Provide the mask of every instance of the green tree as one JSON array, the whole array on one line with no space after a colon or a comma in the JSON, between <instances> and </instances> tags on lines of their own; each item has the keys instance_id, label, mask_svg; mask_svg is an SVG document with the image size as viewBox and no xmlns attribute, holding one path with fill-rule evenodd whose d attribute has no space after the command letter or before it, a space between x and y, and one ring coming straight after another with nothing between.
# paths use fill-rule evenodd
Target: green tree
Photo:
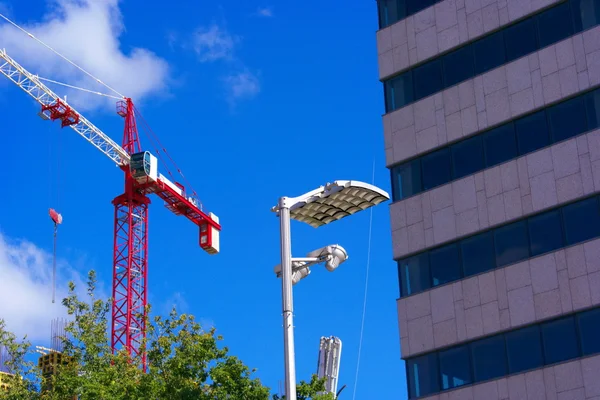
<instances>
[{"instance_id":1,"label":"green tree","mask_svg":"<svg viewBox=\"0 0 600 400\"><path fill-rule=\"evenodd\" d=\"M335 400L334 394L317 394L324 391L325 387L325 378L319 379L315 373L311 378L310 382L301 381L297 386L297 396L296 396L298 400ZM272 400L286 400L286 395L282 396L274 395Z\"/></svg>"},{"instance_id":2,"label":"green tree","mask_svg":"<svg viewBox=\"0 0 600 400\"><path fill-rule=\"evenodd\" d=\"M86 301L79 299L75 292L75 285L71 282L69 286L69 295L62 302L71 318L66 328L67 335L63 339L63 365L55 366L55 373L48 379L44 378L36 364L27 359L34 353L26 337L20 341L6 329L4 322L0 319L0 345L4 345L10 356L7 366L13 377L8 391L0 391L0 400L69 400L75 398L82 400L139 400L143 399L196 400L219 400L223 399L268 400L270 396L269 391L242 361L230 354L228 348L220 345L223 339L214 328L205 331L192 315L178 314L175 309L166 317L157 316L146 318L147 338L142 347L147 353L147 369L145 373L140 367L142 359L132 358L122 351L112 355L108 333L110 303L95 297L96 276L93 270L88 276ZM301 382L297 388L299 400L331 400L333 396L316 394L324 389L324 381L313 376L310 382ZM147 315L152 311L148 306Z\"/></svg>"}]
</instances>

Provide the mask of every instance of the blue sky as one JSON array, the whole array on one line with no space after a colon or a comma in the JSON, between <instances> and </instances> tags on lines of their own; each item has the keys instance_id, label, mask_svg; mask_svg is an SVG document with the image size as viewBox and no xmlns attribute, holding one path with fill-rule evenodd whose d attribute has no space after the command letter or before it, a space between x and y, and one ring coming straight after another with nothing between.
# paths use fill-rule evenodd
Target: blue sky
<instances>
[{"instance_id":1,"label":"blue sky","mask_svg":"<svg viewBox=\"0 0 600 400\"><path fill-rule=\"evenodd\" d=\"M139 0L0 1L1 11L122 93L133 98L144 117L197 192L206 209L218 215L223 226L220 255L210 257L199 248L197 228L187 220L173 215L154 197L150 208L149 293L154 309L164 313L173 305L218 328L231 352L258 370L256 375L275 392L283 378L280 282L271 271L279 261L279 222L270 209L281 195L296 196L335 179L353 179L371 182L375 162L375 184L390 192L389 173L385 167L381 115L383 111L382 87L377 78L376 42L377 16L375 0L345 3L308 0L301 3L276 0L227 2L179 1L177 6L154 8ZM104 294L110 291L113 230L113 198L122 192L123 176L111 161L70 130L37 118L38 107L27 95L4 78L0 82L0 106L2 110L3 167L0 171L4 194L0 211L0 300L0 312L17 331L27 333L38 343L47 342L44 330L49 317L61 314L60 306L49 303L52 226L47 214L49 206L59 209L65 219L59 230L59 294L69 279L81 279L89 269L97 270ZM405 373L400 356L395 300L398 295L396 266L392 259L388 204L374 208L367 307L359 375L355 381L367 261L370 211L318 229L292 222L292 253L298 257L324 245L338 243L347 249L351 258L333 274L320 267L294 288L297 378L306 379L316 371L319 337L335 335L343 340L340 385L348 384L341 398L351 399L356 384L356 399L405 398ZM98 89L91 80L35 42L3 23L0 27L0 46L33 73L77 86ZM119 143L122 137L122 120L114 112L114 101L49 84L58 94L67 94L70 102L97 126ZM155 150L144 133L140 133L145 150Z\"/></svg>"}]
</instances>

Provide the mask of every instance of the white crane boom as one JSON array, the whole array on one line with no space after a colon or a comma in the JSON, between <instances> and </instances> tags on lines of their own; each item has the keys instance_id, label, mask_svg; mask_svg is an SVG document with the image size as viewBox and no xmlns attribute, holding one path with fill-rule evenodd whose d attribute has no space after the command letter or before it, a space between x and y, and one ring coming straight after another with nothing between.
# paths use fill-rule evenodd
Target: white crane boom
<instances>
[{"instance_id":1,"label":"white crane boom","mask_svg":"<svg viewBox=\"0 0 600 400\"><path fill-rule=\"evenodd\" d=\"M130 156L124 149L89 121L70 106L50 89L41 82L37 76L32 74L10 57L8 55L4 49L0 49L0 72L13 82L37 101L42 107L56 105L60 103L68 108L74 118L73 123L68 125L80 135L112 160L119 166L127 165L130 161ZM50 119L50 110L42 111L45 119Z\"/></svg>"}]
</instances>

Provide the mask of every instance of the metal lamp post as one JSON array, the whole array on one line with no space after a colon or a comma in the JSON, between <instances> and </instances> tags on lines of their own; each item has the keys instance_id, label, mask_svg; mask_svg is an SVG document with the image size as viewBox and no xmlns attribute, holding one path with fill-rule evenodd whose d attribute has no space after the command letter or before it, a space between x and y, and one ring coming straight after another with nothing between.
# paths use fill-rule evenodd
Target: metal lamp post
<instances>
[{"instance_id":1,"label":"metal lamp post","mask_svg":"<svg viewBox=\"0 0 600 400\"><path fill-rule=\"evenodd\" d=\"M282 283L282 304L284 339L285 383L286 400L297 400L296 393L296 380L293 323L293 307L292 284L307 276L310 271L307 267L325 261L327 269L333 270L348 257L344 249L339 246L328 246L311 253L305 258L293 259L291 252L291 237L290 220L294 219L308 224L316 228L341 219L379 204L389 199L388 193L377 187L363 182L355 181L341 180L330 183L297 197L280 197L278 205L270 209L280 217L281 271ZM294 266L296 271L293 277Z\"/></svg>"}]
</instances>

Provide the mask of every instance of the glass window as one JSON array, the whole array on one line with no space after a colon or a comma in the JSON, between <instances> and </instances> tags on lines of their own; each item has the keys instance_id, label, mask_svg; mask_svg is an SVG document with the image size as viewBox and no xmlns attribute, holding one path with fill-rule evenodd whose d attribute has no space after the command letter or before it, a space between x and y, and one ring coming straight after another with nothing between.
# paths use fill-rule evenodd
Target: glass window
<instances>
[{"instance_id":1,"label":"glass window","mask_svg":"<svg viewBox=\"0 0 600 400\"><path fill-rule=\"evenodd\" d=\"M483 135L486 166L491 167L517 157L517 146L513 123L508 123L489 131Z\"/></svg>"},{"instance_id":2,"label":"glass window","mask_svg":"<svg viewBox=\"0 0 600 400\"><path fill-rule=\"evenodd\" d=\"M533 17L505 29L504 34L504 38L506 46L506 62L510 62L535 51L538 49L537 44L537 37Z\"/></svg>"},{"instance_id":3,"label":"glass window","mask_svg":"<svg viewBox=\"0 0 600 400\"><path fill-rule=\"evenodd\" d=\"M563 247L563 233L561 223L561 218L559 210L554 210L537 216L531 217L528 222L529 233L531 248L531 257L552 251L559 248Z\"/></svg>"},{"instance_id":4,"label":"glass window","mask_svg":"<svg viewBox=\"0 0 600 400\"><path fill-rule=\"evenodd\" d=\"M574 34L571 16L570 2L567 1L558 6L551 8L536 16L539 38L540 48L546 47Z\"/></svg>"},{"instance_id":5,"label":"glass window","mask_svg":"<svg viewBox=\"0 0 600 400\"><path fill-rule=\"evenodd\" d=\"M565 140L577 135L587 130L587 125L585 109L583 99L582 97L577 97L562 103L560 103L548 109L551 133L554 142Z\"/></svg>"},{"instance_id":6,"label":"glass window","mask_svg":"<svg viewBox=\"0 0 600 400\"><path fill-rule=\"evenodd\" d=\"M402 107L412 102L413 100L413 94L412 77L411 70L403 74L385 82L386 113Z\"/></svg>"},{"instance_id":7,"label":"glass window","mask_svg":"<svg viewBox=\"0 0 600 400\"><path fill-rule=\"evenodd\" d=\"M494 235L496 255L496 265L499 267L520 261L529 257L529 251L526 221L520 221L498 228L494 231Z\"/></svg>"},{"instance_id":8,"label":"glass window","mask_svg":"<svg viewBox=\"0 0 600 400\"><path fill-rule=\"evenodd\" d=\"M583 355L590 355L600 353L600 308L596 308L596 309L581 313L578 317L579 329L581 340Z\"/></svg>"},{"instance_id":9,"label":"glass window","mask_svg":"<svg viewBox=\"0 0 600 400\"><path fill-rule=\"evenodd\" d=\"M493 237L491 232L485 232L461 241L461 248L464 276L469 276L488 271L495 268L495 261L493 241Z\"/></svg>"},{"instance_id":10,"label":"glass window","mask_svg":"<svg viewBox=\"0 0 600 400\"><path fill-rule=\"evenodd\" d=\"M420 160L417 159L395 167L393 167L391 172L392 176L393 196L395 201L408 197L421 192L421 177Z\"/></svg>"},{"instance_id":11,"label":"glass window","mask_svg":"<svg viewBox=\"0 0 600 400\"><path fill-rule=\"evenodd\" d=\"M544 363L542 351L541 337L539 325L529 327L506 333L506 343L509 371L512 374L540 367Z\"/></svg>"},{"instance_id":12,"label":"glass window","mask_svg":"<svg viewBox=\"0 0 600 400\"><path fill-rule=\"evenodd\" d=\"M546 364L552 364L561 362L575 358L579 356L578 344L574 318L569 317L545 323L541 325L543 341L544 352Z\"/></svg>"},{"instance_id":13,"label":"glass window","mask_svg":"<svg viewBox=\"0 0 600 400\"><path fill-rule=\"evenodd\" d=\"M444 148L427 155L422 158L422 169L423 189L426 190L436 187L451 181L451 156L449 148Z\"/></svg>"},{"instance_id":14,"label":"glass window","mask_svg":"<svg viewBox=\"0 0 600 400\"><path fill-rule=\"evenodd\" d=\"M475 74L478 75L488 71L505 63L505 49L503 35L503 31L498 32L493 34L478 41L473 43L473 47L475 64Z\"/></svg>"},{"instance_id":15,"label":"glass window","mask_svg":"<svg viewBox=\"0 0 600 400\"><path fill-rule=\"evenodd\" d=\"M413 76L415 91L415 101L421 99L438 92L443 89L442 76L442 63L441 59L437 59L418 67L413 70Z\"/></svg>"},{"instance_id":16,"label":"glass window","mask_svg":"<svg viewBox=\"0 0 600 400\"><path fill-rule=\"evenodd\" d=\"M398 13L398 4L397 0L378 0L379 18L379 25L381 29L393 23L399 19L397 19Z\"/></svg>"},{"instance_id":17,"label":"glass window","mask_svg":"<svg viewBox=\"0 0 600 400\"><path fill-rule=\"evenodd\" d=\"M600 90L595 90L589 93L585 97L586 107L588 122L588 130L597 129L600 125Z\"/></svg>"},{"instance_id":18,"label":"glass window","mask_svg":"<svg viewBox=\"0 0 600 400\"><path fill-rule=\"evenodd\" d=\"M439 391L437 355L436 352L407 361L406 369L407 369L409 392L409 397L412 398L428 395Z\"/></svg>"},{"instance_id":19,"label":"glass window","mask_svg":"<svg viewBox=\"0 0 600 400\"><path fill-rule=\"evenodd\" d=\"M452 244L430 251L430 266L433 286L441 285L450 282L455 281L461 278L461 272L458 248L457 244Z\"/></svg>"},{"instance_id":20,"label":"glass window","mask_svg":"<svg viewBox=\"0 0 600 400\"><path fill-rule=\"evenodd\" d=\"M471 344L471 348L473 359L474 381L479 382L495 378L506 375L507 371L505 345L504 338L502 334L485 339L476 341Z\"/></svg>"},{"instance_id":21,"label":"glass window","mask_svg":"<svg viewBox=\"0 0 600 400\"><path fill-rule=\"evenodd\" d=\"M422 253L404 260L398 261L401 291L401 296L406 296L423 291L430 288L429 265L428 253Z\"/></svg>"},{"instance_id":22,"label":"glass window","mask_svg":"<svg viewBox=\"0 0 600 400\"><path fill-rule=\"evenodd\" d=\"M472 383L471 372L471 365L468 347L465 344L464 346L456 347L443 351L439 352L440 372L442 379L442 389L450 389L465 385Z\"/></svg>"},{"instance_id":23,"label":"glass window","mask_svg":"<svg viewBox=\"0 0 600 400\"><path fill-rule=\"evenodd\" d=\"M484 165L482 143L481 136L475 136L475 137L462 141L451 146L453 167L453 178L458 179L484 169Z\"/></svg>"},{"instance_id":24,"label":"glass window","mask_svg":"<svg viewBox=\"0 0 600 400\"><path fill-rule=\"evenodd\" d=\"M407 11L408 15L412 15L417 13L418 12L435 4L438 0L406 0L407 7Z\"/></svg>"},{"instance_id":25,"label":"glass window","mask_svg":"<svg viewBox=\"0 0 600 400\"><path fill-rule=\"evenodd\" d=\"M515 122L515 128L517 137L519 154L522 155L535 151L550 144L549 134L547 124L546 115L546 111L540 111L533 114L517 120Z\"/></svg>"},{"instance_id":26,"label":"glass window","mask_svg":"<svg viewBox=\"0 0 600 400\"><path fill-rule=\"evenodd\" d=\"M468 45L450 53L443 57L443 65L444 81L445 87L449 87L471 78L475 75L474 71L473 50L472 46Z\"/></svg>"},{"instance_id":27,"label":"glass window","mask_svg":"<svg viewBox=\"0 0 600 400\"><path fill-rule=\"evenodd\" d=\"M563 221L565 229L567 245L571 245L596 237L600 235L600 215L598 209L598 201L596 197L591 198L568 205L563 208Z\"/></svg>"},{"instance_id":28,"label":"glass window","mask_svg":"<svg viewBox=\"0 0 600 400\"><path fill-rule=\"evenodd\" d=\"M600 0L571 0L572 5L573 17L575 25L575 32L581 32L597 25L600 21Z\"/></svg>"}]
</instances>

